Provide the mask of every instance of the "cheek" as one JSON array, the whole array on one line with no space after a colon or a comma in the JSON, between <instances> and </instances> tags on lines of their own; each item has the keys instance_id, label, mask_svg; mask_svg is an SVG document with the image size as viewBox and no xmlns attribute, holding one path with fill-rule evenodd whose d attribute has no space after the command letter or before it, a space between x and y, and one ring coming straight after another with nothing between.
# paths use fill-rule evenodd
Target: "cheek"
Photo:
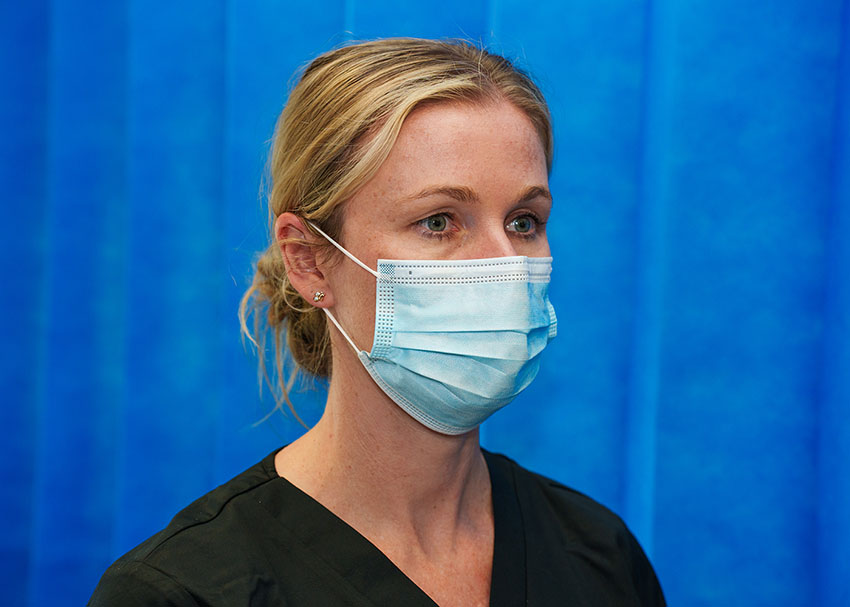
<instances>
[{"instance_id":1,"label":"cheek","mask_svg":"<svg viewBox=\"0 0 850 607\"><path fill-rule=\"evenodd\" d=\"M551 255L551 251L546 233L544 231L539 237L527 240L517 238L514 245L517 255L521 255L531 257L547 257Z\"/></svg>"},{"instance_id":2,"label":"cheek","mask_svg":"<svg viewBox=\"0 0 850 607\"><path fill-rule=\"evenodd\" d=\"M327 278L334 295L334 306L331 311L358 347L363 350L370 351L374 334L376 282L374 277L348 260L343 260Z\"/></svg>"},{"instance_id":3,"label":"cheek","mask_svg":"<svg viewBox=\"0 0 850 607\"><path fill-rule=\"evenodd\" d=\"M539 239L539 252L534 256L542 257L546 257L551 256L551 250L549 244L548 239L545 234Z\"/></svg>"}]
</instances>

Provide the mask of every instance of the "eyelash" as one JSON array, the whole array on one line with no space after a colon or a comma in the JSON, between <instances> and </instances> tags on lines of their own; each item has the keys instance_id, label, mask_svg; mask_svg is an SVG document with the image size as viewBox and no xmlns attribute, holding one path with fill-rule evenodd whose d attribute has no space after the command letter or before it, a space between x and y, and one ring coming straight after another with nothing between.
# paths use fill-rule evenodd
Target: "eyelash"
<instances>
[{"instance_id":1,"label":"eyelash","mask_svg":"<svg viewBox=\"0 0 850 607\"><path fill-rule=\"evenodd\" d=\"M451 232L448 228L440 232L429 230L425 227L425 222L432 217L441 216L445 216L450 223L455 220L454 216L450 213L442 212L429 215L416 223L423 228L419 231L424 237L438 240L442 240L451 237ZM533 231L528 233L514 232L516 237L526 240L536 239L539 229L546 224L535 213L528 211L511 219L507 224L515 221L520 218L527 217L531 218L534 223Z\"/></svg>"}]
</instances>

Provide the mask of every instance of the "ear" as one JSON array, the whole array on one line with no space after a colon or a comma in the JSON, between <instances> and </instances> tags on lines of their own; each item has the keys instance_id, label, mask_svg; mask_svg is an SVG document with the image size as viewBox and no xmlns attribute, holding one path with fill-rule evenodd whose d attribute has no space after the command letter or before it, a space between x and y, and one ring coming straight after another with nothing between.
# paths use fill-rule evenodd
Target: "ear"
<instances>
[{"instance_id":1,"label":"ear","mask_svg":"<svg viewBox=\"0 0 850 607\"><path fill-rule=\"evenodd\" d=\"M317 266L317 237L313 236L306 228L302 219L292 213L287 212L278 216L275 222L275 237L282 254L288 277L292 285L307 302L315 307L326 308L333 306L333 295L324 276Z\"/></svg>"}]
</instances>

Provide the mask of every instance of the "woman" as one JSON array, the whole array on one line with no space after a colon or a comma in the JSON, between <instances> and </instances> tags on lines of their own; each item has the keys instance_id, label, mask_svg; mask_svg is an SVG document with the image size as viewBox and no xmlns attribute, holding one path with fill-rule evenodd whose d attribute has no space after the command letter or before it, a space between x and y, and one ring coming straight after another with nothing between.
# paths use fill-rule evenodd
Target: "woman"
<instances>
[{"instance_id":1,"label":"woman","mask_svg":"<svg viewBox=\"0 0 850 607\"><path fill-rule=\"evenodd\" d=\"M555 332L555 315L547 297L550 263L546 224L552 206L547 179L552 157L551 125L545 101L533 83L504 59L463 43L393 38L348 46L320 56L305 70L278 122L272 157L270 207L274 243L261 258L240 312L266 319L281 376L284 334L294 363L310 374L330 378L327 403L321 420L302 437L180 512L167 528L120 559L104 574L91 605L663 605L663 598L650 564L622 521L592 500L479 448L477 425L527 386L537 372L540 354Z\"/></svg>"}]
</instances>

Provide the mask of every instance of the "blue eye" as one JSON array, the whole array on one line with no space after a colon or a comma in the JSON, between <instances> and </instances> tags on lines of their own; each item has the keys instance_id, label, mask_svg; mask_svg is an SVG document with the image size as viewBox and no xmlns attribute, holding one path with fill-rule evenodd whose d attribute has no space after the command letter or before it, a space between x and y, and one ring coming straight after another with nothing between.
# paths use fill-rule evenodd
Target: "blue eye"
<instances>
[{"instance_id":1,"label":"blue eye","mask_svg":"<svg viewBox=\"0 0 850 607\"><path fill-rule=\"evenodd\" d=\"M447 219L444 214L438 214L426 218L423 222L427 229L433 232L441 232L445 231L448 225Z\"/></svg>"},{"instance_id":2,"label":"blue eye","mask_svg":"<svg viewBox=\"0 0 850 607\"><path fill-rule=\"evenodd\" d=\"M528 235L533 233L539 221L534 217L530 215L522 215L511 220L506 227L510 231L523 235Z\"/></svg>"},{"instance_id":3,"label":"blue eye","mask_svg":"<svg viewBox=\"0 0 850 607\"><path fill-rule=\"evenodd\" d=\"M511 224L516 232L523 233L527 233L533 229L533 221L531 217L527 216L523 216L515 219L511 222Z\"/></svg>"}]
</instances>

